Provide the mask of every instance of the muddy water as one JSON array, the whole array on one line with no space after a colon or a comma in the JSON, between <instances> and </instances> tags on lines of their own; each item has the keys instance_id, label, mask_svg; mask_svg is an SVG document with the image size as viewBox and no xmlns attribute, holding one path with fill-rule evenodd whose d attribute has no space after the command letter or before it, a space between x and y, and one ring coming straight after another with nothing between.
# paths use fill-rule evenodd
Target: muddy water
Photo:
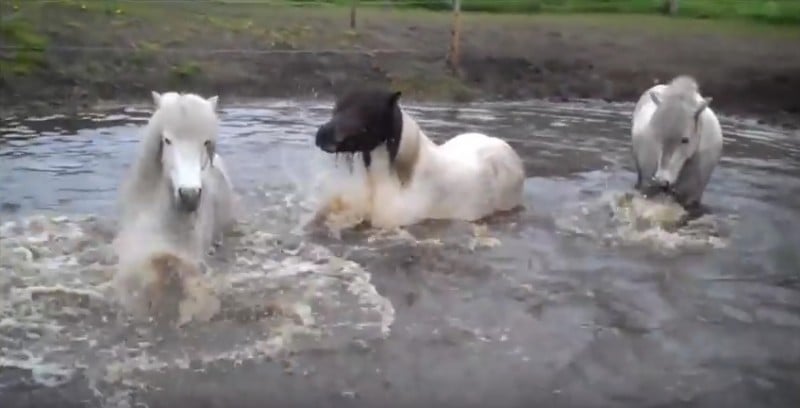
<instances>
[{"instance_id":1,"label":"muddy water","mask_svg":"<svg viewBox=\"0 0 800 408\"><path fill-rule=\"evenodd\" d=\"M0 398L14 406L181 406L195 403L213 407L242 406L541 406L609 407L678 406L787 407L800 397L800 135L743 120L724 118L725 154L704 199L713 212L680 228L656 220L676 213L628 195L634 179L628 151L629 106L588 103L551 105L543 102L452 107L430 105L407 108L437 141L464 130L476 130L506 137L527 163L526 210L476 223L434 222L394 231L346 231L340 235L300 228L313 207L318 175L332 166L312 145L313 128L329 114L327 104L268 102L223 110L219 152L226 157L242 203L241 222L211 264L207 280L214 288L222 309L209 321L192 321L179 329L134 321L117 304L108 283L115 263L109 245L113 233L116 186L134 155L138 132L150 112L134 109L88 114L79 118L6 118L0 131L0 269Z\"/></svg>"}]
</instances>

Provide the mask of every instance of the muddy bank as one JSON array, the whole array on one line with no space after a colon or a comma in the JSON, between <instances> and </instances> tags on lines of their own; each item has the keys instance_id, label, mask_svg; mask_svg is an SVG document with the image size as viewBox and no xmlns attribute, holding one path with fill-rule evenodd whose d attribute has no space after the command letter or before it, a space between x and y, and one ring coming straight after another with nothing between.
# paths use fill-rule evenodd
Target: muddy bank
<instances>
[{"instance_id":1,"label":"muddy bank","mask_svg":"<svg viewBox=\"0 0 800 408\"><path fill-rule=\"evenodd\" d=\"M450 19L447 14L374 10L362 12L357 30L349 30L346 10L286 9L240 5L127 5L119 14L53 3L24 6L21 12L30 30L43 37L43 61L3 70L0 86L4 114L18 111L41 113L86 108L101 101L145 102L150 90L178 89L220 95L224 100L255 97L329 97L344 88L358 84L384 84L404 91L408 99L461 101L542 98L596 98L612 101L634 101L645 87L683 73L697 76L703 93L712 97L718 111L729 114L744 114L789 127L800 125L800 53L796 46L800 36L800 28L686 20L675 21L660 17L612 16L508 16L469 15L465 17L461 69L455 76L445 64ZM14 51L6 50L3 57L13 63Z\"/></svg>"}]
</instances>

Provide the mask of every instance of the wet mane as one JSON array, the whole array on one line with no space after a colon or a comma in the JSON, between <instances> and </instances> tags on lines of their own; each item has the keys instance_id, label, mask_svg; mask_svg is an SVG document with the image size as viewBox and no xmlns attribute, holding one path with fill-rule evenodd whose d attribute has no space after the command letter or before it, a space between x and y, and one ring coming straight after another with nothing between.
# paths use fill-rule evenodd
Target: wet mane
<instances>
[{"instance_id":1,"label":"wet mane","mask_svg":"<svg viewBox=\"0 0 800 408\"><path fill-rule=\"evenodd\" d=\"M162 147L161 134L162 128L160 107L156 107L155 111L149 120L144 130L140 145L134 162L131 166L130 174L123 187L121 206L124 218L128 216L127 210L136 201L155 200L156 187L163 187L164 180L163 167L160 155Z\"/></svg>"},{"instance_id":2,"label":"wet mane","mask_svg":"<svg viewBox=\"0 0 800 408\"><path fill-rule=\"evenodd\" d=\"M673 79L667 87L664 93L664 99L676 99L694 102L695 100L695 95L699 89L697 81L690 76L682 75Z\"/></svg>"},{"instance_id":3,"label":"wet mane","mask_svg":"<svg viewBox=\"0 0 800 408\"><path fill-rule=\"evenodd\" d=\"M651 124L656 127L662 130L663 134L676 136L681 135L683 131L689 123L695 119L698 112L699 105L696 98L699 88L695 79L691 77L683 75L678 77L671 81L658 98L659 102L657 107L653 115Z\"/></svg>"},{"instance_id":4,"label":"wet mane","mask_svg":"<svg viewBox=\"0 0 800 408\"><path fill-rule=\"evenodd\" d=\"M400 136L396 138L382 142L389 160L389 169L398 179L402 186L406 186L412 178L419 159L420 151L421 138L426 137L414 119L403 110L398 108L400 128ZM368 171L372 165L372 151L366 152L340 153L336 153L336 158L343 157L352 172L353 161L358 157Z\"/></svg>"},{"instance_id":5,"label":"wet mane","mask_svg":"<svg viewBox=\"0 0 800 408\"><path fill-rule=\"evenodd\" d=\"M402 186L406 186L411 179L419 159L420 149L420 138L424 136L420 128L410 115L401 110L402 114L402 129L398 144L397 152L391 165Z\"/></svg>"}]
</instances>

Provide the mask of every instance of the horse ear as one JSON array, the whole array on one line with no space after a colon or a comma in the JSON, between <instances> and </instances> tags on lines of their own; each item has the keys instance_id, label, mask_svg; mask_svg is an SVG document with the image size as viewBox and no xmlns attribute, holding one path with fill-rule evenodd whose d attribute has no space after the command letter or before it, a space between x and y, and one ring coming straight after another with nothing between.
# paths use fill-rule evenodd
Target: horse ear
<instances>
[{"instance_id":1,"label":"horse ear","mask_svg":"<svg viewBox=\"0 0 800 408\"><path fill-rule=\"evenodd\" d=\"M161 98L161 94L155 91L151 91L151 95L153 100L153 102L156 107L159 107Z\"/></svg>"},{"instance_id":2,"label":"horse ear","mask_svg":"<svg viewBox=\"0 0 800 408\"><path fill-rule=\"evenodd\" d=\"M208 102L211 106L213 110L216 110L218 105L218 94L207 99Z\"/></svg>"},{"instance_id":3,"label":"horse ear","mask_svg":"<svg viewBox=\"0 0 800 408\"><path fill-rule=\"evenodd\" d=\"M695 120L698 120L703 111L707 108L713 99L712 97L706 97L708 98L704 98L702 102L700 102L700 103L695 111L694 116Z\"/></svg>"},{"instance_id":4,"label":"horse ear","mask_svg":"<svg viewBox=\"0 0 800 408\"><path fill-rule=\"evenodd\" d=\"M650 90L649 95L654 104L658 106L661 102L659 97L657 93L655 91L651 91Z\"/></svg>"},{"instance_id":5,"label":"horse ear","mask_svg":"<svg viewBox=\"0 0 800 408\"><path fill-rule=\"evenodd\" d=\"M390 106L394 106L398 101L402 94L402 92L400 91L394 91L390 96L389 100L389 104Z\"/></svg>"}]
</instances>

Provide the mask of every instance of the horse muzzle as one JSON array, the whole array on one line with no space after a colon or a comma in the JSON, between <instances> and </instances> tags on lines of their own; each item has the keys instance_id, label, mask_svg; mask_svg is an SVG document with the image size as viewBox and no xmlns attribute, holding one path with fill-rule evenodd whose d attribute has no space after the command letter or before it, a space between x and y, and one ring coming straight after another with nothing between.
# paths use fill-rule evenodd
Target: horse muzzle
<instances>
[{"instance_id":1,"label":"horse muzzle","mask_svg":"<svg viewBox=\"0 0 800 408\"><path fill-rule=\"evenodd\" d=\"M319 127L316 133L315 142L316 146L322 150L328 153L336 153L338 149L338 144L335 139L334 130L330 124L326 123L326 124Z\"/></svg>"},{"instance_id":2,"label":"horse muzzle","mask_svg":"<svg viewBox=\"0 0 800 408\"><path fill-rule=\"evenodd\" d=\"M656 196L660 195L665 194L669 195L673 193L673 189L674 185L667 180L658 177L654 177L649 180L644 182L641 188L642 193L646 196Z\"/></svg>"},{"instance_id":3,"label":"horse muzzle","mask_svg":"<svg viewBox=\"0 0 800 408\"><path fill-rule=\"evenodd\" d=\"M199 206L202 190L201 188L187 188L183 187L178 189L178 204L181 209L187 212L193 212L197 210Z\"/></svg>"}]
</instances>

